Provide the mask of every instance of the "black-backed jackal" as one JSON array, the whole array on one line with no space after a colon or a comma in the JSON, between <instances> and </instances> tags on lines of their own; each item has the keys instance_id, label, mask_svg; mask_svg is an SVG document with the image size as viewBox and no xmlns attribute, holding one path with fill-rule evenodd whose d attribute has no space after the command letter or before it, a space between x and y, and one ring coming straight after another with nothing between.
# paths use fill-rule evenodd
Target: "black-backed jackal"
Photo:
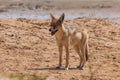
<instances>
[{"instance_id":1,"label":"black-backed jackal","mask_svg":"<svg viewBox=\"0 0 120 80\"><path fill-rule=\"evenodd\" d=\"M88 35L86 31L86 30L79 31L79 30L73 27L65 26L63 24L64 17L64 13L61 15L59 19L57 19L52 15L54 14L50 13L51 19L49 32L50 30L51 34L51 35L55 35L57 44L59 49L59 63L58 67L55 68L60 68L62 63L62 53L63 47L65 47L66 53L66 62L65 69L68 70L69 64L69 45L71 44L75 50L78 54L80 58L80 63L78 67L76 68L82 69L85 64L85 63L88 59Z\"/></svg>"}]
</instances>

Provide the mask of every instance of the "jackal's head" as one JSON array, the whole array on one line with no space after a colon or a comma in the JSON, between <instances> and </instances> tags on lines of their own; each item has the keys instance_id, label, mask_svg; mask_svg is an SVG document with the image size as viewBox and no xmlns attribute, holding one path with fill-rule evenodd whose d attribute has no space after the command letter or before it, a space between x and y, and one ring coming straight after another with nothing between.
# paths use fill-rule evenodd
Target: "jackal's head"
<instances>
[{"instance_id":1,"label":"jackal's head","mask_svg":"<svg viewBox=\"0 0 120 80\"><path fill-rule=\"evenodd\" d=\"M64 18L64 13L61 15L59 19L57 19L52 15L54 14L50 13L51 20L50 25L50 29L49 30L51 33L51 35L54 35L59 29L62 25Z\"/></svg>"}]
</instances>

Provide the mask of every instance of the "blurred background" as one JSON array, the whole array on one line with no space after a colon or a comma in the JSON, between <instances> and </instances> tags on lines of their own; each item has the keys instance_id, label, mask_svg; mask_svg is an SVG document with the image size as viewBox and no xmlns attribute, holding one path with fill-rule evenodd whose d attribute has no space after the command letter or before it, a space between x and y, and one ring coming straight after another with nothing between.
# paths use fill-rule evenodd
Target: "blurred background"
<instances>
[{"instance_id":1,"label":"blurred background","mask_svg":"<svg viewBox=\"0 0 120 80\"><path fill-rule=\"evenodd\" d=\"M0 18L21 18L44 19L49 19L49 13L51 12L57 16L57 17L63 13L63 11L66 15L66 20L71 19L72 19L80 17L85 17L102 18L107 19L115 22L120 23L120 5L120 0L0 0Z\"/></svg>"}]
</instances>

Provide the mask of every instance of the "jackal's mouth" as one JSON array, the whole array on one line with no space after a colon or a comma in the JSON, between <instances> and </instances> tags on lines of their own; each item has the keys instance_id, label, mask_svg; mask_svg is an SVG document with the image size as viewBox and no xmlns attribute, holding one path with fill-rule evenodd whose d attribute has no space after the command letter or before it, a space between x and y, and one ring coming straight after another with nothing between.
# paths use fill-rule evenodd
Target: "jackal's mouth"
<instances>
[{"instance_id":1,"label":"jackal's mouth","mask_svg":"<svg viewBox=\"0 0 120 80\"><path fill-rule=\"evenodd\" d=\"M51 35L53 35L59 30L53 30L55 31L51 31Z\"/></svg>"}]
</instances>

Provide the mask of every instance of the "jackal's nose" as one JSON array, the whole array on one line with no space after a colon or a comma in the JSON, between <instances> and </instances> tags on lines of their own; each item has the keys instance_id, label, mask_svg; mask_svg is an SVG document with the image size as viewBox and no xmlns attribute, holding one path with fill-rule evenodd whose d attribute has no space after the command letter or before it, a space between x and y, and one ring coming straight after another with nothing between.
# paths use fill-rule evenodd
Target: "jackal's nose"
<instances>
[{"instance_id":1,"label":"jackal's nose","mask_svg":"<svg viewBox=\"0 0 120 80\"><path fill-rule=\"evenodd\" d=\"M51 29L48 30L51 32Z\"/></svg>"}]
</instances>

